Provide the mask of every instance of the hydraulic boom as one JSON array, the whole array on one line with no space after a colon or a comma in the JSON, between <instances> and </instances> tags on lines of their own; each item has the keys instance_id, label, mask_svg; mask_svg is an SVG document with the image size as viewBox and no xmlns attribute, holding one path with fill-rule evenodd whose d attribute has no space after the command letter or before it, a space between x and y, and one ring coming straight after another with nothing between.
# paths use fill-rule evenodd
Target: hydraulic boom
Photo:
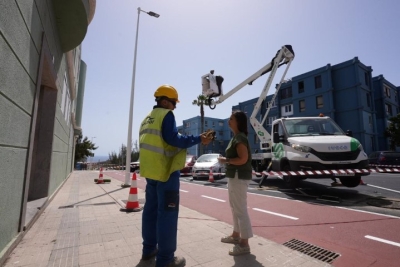
<instances>
[{"instance_id":1,"label":"hydraulic boom","mask_svg":"<svg viewBox=\"0 0 400 267\"><path fill-rule=\"evenodd\" d=\"M222 87L223 77L214 75L214 70L212 70L207 74L202 76L202 85L203 95L208 97L207 103L211 109L215 109L216 105L221 103L245 86L250 85L257 79L263 75L270 72L270 74L266 82L259 98L249 119L251 124L260 140L260 148L263 150L271 150L271 136L263 126L264 123L268 115L271 105L270 104L261 122L256 119L256 116L260 110L262 102L266 97L278 68L283 65L287 64L286 68L278 85L275 93L271 101L272 104L275 99L277 94L294 57L294 52L291 45L284 45L281 49L277 51L276 55L272 58L271 62L266 65L249 77L225 94L223 94Z\"/></svg>"}]
</instances>

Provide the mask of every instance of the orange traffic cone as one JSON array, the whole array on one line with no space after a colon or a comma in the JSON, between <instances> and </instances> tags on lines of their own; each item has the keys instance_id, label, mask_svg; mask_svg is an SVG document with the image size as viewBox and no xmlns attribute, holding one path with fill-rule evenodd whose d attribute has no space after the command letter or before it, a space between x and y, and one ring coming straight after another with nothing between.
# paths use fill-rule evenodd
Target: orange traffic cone
<instances>
[{"instance_id":1,"label":"orange traffic cone","mask_svg":"<svg viewBox=\"0 0 400 267\"><path fill-rule=\"evenodd\" d=\"M125 209L121 208L120 211L130 212L134 212L141 211L142 209L139 205L138 198L137 185L136 172L133 172L132 177L131 185L129 194Z\"/></svg>"},{"instance_id":2,"label":"orange traffic cone","mask_svg":"<svg viewBox=\"0 0 400 267\"><path fill-rule=\"evenodd\" d=\"M104 183L103 176L103 172L102 174L103 169L101 166L100 170L99 177L97 181L97 184L103 184Z\"/></svg>"},{"instance_id":3,"label":"orange traffic cone","mask_svg":"<svg viewBox=\"0 0 400 267\"><path fill-rule=\"evenodd\" d=\"M214 178L212 170L212 166L210 169L209 176L209 182L214 183Z\"/></svg>"},{"instance_id":4,"label":"orange traffic cone","mask_svg":"<svg viewBox=\"0 0 400 267\"><path fill-rule=\"evenodd\" d=\"M360 185L367 185L367 183L364 183L362 179L360 179Z\"/></svg>"}]
</instances>

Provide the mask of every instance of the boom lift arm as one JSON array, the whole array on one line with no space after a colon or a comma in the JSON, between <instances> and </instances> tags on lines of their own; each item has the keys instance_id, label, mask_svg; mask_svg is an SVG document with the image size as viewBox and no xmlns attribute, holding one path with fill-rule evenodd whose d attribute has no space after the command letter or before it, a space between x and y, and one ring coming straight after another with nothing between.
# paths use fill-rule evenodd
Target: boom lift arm
<instances>
[{"instance_id":1,"label":"boom lift arm","mask_svg":"<svg viewBox=\"0 0 400 267\"><path fill-rule=\"evenodd\" d=\"M211 109L214 109L216 105L221 103L248 84L251 85L257 79L266 73L270 72L269 76L258 100L249 119L251 124L260 140L260 149L270 149L271 136L262 125L265 121L272 105L269 105L267 110L261 122L261 124L256 118L256 116L260 110L262 102L266 97L268 93L274 77L279 67L285 64L287 64L286 68L273 96L271 102L273 103L294 57L294 52L291 45L285 45L279 50L278 50L274 58L265 66L225 94L222 94L222 81L218 86L212 83L216 80L213 76L214 72L213 70L208 74L202 76L203 92L208 98L208 104ZM219 94L211 89L218 87L220 88ZM217 95L219 99L214 99Z\"/></svg>"}]
</instances>

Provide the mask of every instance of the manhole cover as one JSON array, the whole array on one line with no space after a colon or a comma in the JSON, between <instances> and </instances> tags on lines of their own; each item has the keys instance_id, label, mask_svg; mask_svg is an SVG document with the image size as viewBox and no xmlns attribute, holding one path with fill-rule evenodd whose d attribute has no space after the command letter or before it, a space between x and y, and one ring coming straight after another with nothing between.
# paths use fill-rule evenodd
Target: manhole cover
<instances>
[{"instance_id":1,"label":"manhole cover","mask_svg":"<svg viewBox=\"0 0 400 267\"><path fill-rule=\"evenodd\" d=\"M400 202L399 200L389 199L377 198L367 199L367 204L374 206L386 208L395 209L400 209Z\"/></svg>"}]
</instances>

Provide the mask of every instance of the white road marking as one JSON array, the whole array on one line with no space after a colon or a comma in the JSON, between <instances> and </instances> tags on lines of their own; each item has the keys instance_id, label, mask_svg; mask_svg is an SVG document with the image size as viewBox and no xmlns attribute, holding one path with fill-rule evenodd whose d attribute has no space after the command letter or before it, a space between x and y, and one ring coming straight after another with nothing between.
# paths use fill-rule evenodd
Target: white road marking
<instances>
[{"instance_id":1,"label":"white road marking","mask_svg":"<svg viewBox=\"0 0 400 267\"><path fill-rule=\"evenodd\" d=\"M369 186L385 190L394 192L399 193L400 193L400 191L398 191L386 188L373 185L369 184L366 185Z\"/></svg>"},{"instance_id":2,"label":"white road marking","mask_svg":"<svg viewBox=\"0 0 400 267\"><path fill-rule=\"evenodd\" d=\"M400 217L396 216L395 216L384 214L373 212L368 211L360 210L344 207L334 206L330 206L332 207L340 209L343 209L353 211L365 213L381 216L392 218L400 219Z\"/></svg>"},{"instance_id":3,"label":"white road marking","mask_svg":"<svg viewBox=\"0 0 400 267\"><path fill-rule=\"evenodd\" d=\"M366 235L365 238L377 241L388 244L395 246L400 247L400 243L394 242L389 240L383 239L376 237L368 235Z\"/></svg>"},{"instance_id":4,"label":"white road marking","mask_svg":"<svg viewBox=\"0 0 400 267\"><path fill-rule=\"evenodd\" d=\"M256 208L253 208L253 210L254 210L270 214L286 218L294 220L298 220L299 218L294 217L278 213L273 212L260 209Z\"/></svg>"},{"instance_id":5,"label":"white road marking","mask_svg":"<svg viewBox=\"0 0 400 267\"><path fill-rule=\"evenodd\" d=\"M184 193L190 192L185 190L180 189L181 192L186 192Z\"/></svg>"},{"instance_id":6,"label":"white road marking","mask_svg":"<svg viewBox=\"0 0 400 267\"><path fill-rule=\"evenodd\" d=\"M398 216L396 216L367 211L350 208L344 207L334 206L320 203L320 205L326 206L334 208L343 209L358 212L367 213L385 217L400 219L400 217ZM293 201L301 203L308 203L300 200L296 200L288 198L272 196L260 194L256 193L248 192L248 194L253 195L260 197L272 198L289 201ZM182 183L186 183L191 185L204 187L204 185L203 184L199 184L188 182L182 181ZM227 191L227 188L212 187L212 189L221 190Z\"/></svg>"},{"instance_id":7,"label":"white road marking","mask_svg":"<svg viewBox=\"0 0 400 267\"><path fill-rule=\"evenodd\" d=\"M218 201L223 202L227 202L225 200L214 198L203 195L201 195L202 197L207 198Z\"/></svg>"}]
</instances>

